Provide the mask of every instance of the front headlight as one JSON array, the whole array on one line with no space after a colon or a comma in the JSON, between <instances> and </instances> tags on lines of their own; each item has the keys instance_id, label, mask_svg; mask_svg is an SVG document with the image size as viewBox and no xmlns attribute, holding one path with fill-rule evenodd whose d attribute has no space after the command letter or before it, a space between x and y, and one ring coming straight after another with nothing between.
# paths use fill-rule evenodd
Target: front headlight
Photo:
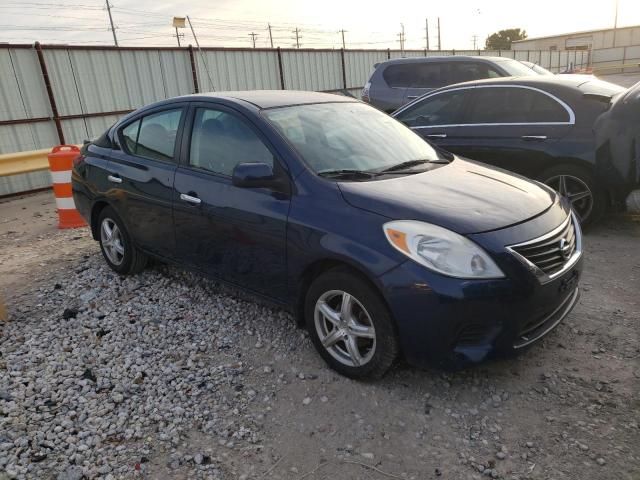
<instances>
[{"instance_id":1,"label":"front headlight","mask_svg":"<svg viewBox=\"0 0 640 480\"><path fill-rule=\"evenodd\" d=\"M470 240L458 234L444 228L423 222L408 220L387 222L383 227L386 236L391 245L411 259L432 270L451 277L476 279L503 278L505 275L484 250Z\"/></svg>"}]
</instances>

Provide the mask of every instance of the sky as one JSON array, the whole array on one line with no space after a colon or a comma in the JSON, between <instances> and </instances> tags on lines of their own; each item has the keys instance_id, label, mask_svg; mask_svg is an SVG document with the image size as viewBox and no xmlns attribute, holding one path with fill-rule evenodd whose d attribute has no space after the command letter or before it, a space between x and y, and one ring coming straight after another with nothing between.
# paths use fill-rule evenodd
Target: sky
<instances>
[{"instance_id":1,"label":"sky","mask_svg":"<svg viewBox=\"0 0 640 480\"><path fill-rule=\"evenodd\" d=\"M437 18L441 18L441 49L466 49L483 48L486 36L502 28L525 28L530 38L576 31L613 27L616 0L589 1L581 0L514 0L507 2L500 0L450 0L446 2L423 0L400 0L393 2L346 0L193 0L189 2L164 0L110 0L116 32L120 45L145 46L177 46L176 32L171 25L172 17L189 15L201 46L253 47L251 33L256 33L256 47L269 47L270 43L267 27L271 23L274 46L295 47L295 28L299 29L299 40L301 48L340 48L342 43L340 30L344 30L346 48L399 48L398 34L404 24L405 49L426 48L425 24L428 19L430 49L437 49ZM98 45L114 45L105 0L0 0L0 42L19 43L60 43ZM618 0L618 26L640 25L640 0ZM182 44L196 44L188 27L180 31Z\"/></svg>"}]
</instances>

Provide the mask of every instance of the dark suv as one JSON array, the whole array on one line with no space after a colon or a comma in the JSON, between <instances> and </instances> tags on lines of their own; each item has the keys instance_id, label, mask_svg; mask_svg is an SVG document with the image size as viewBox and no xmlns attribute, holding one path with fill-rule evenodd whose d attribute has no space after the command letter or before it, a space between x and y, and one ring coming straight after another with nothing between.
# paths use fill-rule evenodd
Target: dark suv
<instances>
[{"instance_id":1,"label":"dark suv","mask_svg":"<svg viewBox=\"0 0 640 480\"><path fill-rule=\"evenodd\" d=\"M434 89L457 83L488 78L515 76L532 76L532 70L518 61L509 58L497 57L463 56L442 56L440 57L425 57L394 59L377 64L374 71L362 92L362 99L376 107L387 112L391 112L408 102Z\"/></svg>"}]
</instances>

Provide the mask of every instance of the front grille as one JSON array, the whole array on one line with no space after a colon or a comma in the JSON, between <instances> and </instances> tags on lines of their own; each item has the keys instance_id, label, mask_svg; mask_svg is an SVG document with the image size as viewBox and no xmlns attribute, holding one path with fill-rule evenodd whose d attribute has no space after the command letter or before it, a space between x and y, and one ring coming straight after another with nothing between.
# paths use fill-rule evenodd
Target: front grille
<instances>
[{"instance_id":1,"label":"front grille","mask_svg":"<svg viewBox=\"0 0 640 480\"><path fill-rule=\"evenodd\" d=\"M579 291L577 286L552 312L540 318L531 319L521 327L516 341L513 347L517 349L528 345L538 340L543 337L556 327L569 313L573 308L577 301L579 296Z\"/></svg>"},{"instance_id":2,"label":"front grille","mask_svg":"<svg viewBox=\"0 0 640 480\"><path fill-rule=\"evenodd\" d=\"M575 227L573 218L570 216L565 223L558 229L538 239L528 242L510 247L515 252L531 264L548 276L550 276L562 270L565 265L572 257L578 247L578 242L579 230Z\"/></svg>"}]
</instances>

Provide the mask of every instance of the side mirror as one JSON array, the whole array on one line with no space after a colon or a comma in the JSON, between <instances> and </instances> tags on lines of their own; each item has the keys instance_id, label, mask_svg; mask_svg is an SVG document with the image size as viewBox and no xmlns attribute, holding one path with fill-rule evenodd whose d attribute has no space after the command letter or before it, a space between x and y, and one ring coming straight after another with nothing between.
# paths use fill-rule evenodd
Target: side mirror
<instances>
[{"instance_id":1,"label":"side mirror","mask_svg":"<svg viewBox=\"0 0 640 480\"><path fill-rule=\"evenodd\" d=\"M272 167L264 163L259 163L255 162L251 163L238 163L234 169L232 175L232 184L237 187L246 188L270 188L281 192L284 182L275 176Z\"/></svg>"}]
</instances>

